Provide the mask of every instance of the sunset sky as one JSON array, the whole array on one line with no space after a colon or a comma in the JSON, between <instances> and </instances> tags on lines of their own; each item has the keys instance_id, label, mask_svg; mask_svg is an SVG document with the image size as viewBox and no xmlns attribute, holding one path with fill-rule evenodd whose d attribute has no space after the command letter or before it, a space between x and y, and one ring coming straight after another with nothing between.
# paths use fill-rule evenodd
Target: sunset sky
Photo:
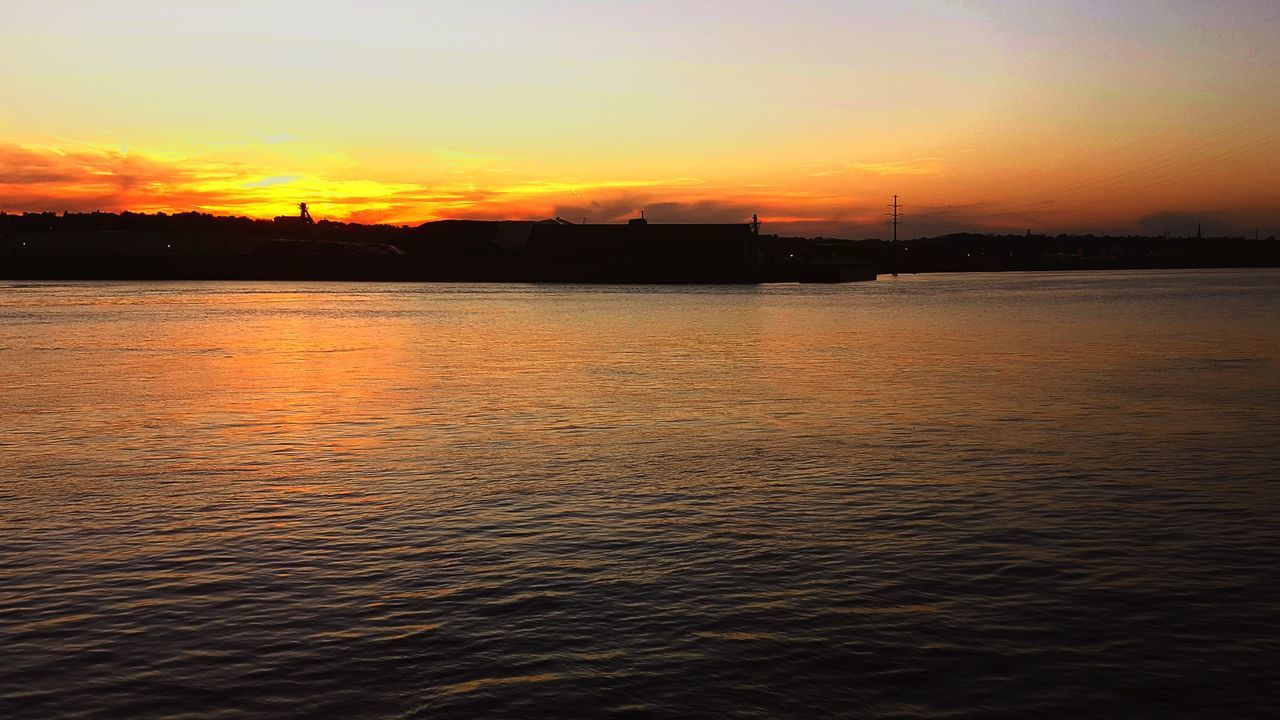
<instances>
[{"instance_id":1,"label":"sunset sky","mask_svg":"<svg viewBox=\"0 0 1280 720\"><path fill-rule=\"evenodd\" d=\"M744 221L757 211L769 232L884 237L884 204L901 194L908 237L961 230L1189 233L1203 219L1207 233L1280 234L1280 3L1273 0L1087 0L703 1L539 0L396 1L3 0L0 20L0 208L10 212L56 210L200 211L270 217L307 200L317 218L406 223L442 218L544 218L617 222L645 210L653 221Z\"/></svg>"}]
</instances>

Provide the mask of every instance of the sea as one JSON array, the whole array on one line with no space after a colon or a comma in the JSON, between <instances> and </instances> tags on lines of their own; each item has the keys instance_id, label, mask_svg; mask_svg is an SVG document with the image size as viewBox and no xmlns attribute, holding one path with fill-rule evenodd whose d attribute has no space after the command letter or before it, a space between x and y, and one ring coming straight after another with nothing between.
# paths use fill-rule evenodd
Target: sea
<instances>
[{"instance_id":1,"label":"sea","mask_svg":"<svg viewBox=\"0 0 1280 720\"><path fill-rule=\"evenodd\" d=\"M1280 712L1280 270L905 275L845 285L653 286L182 282L0 282L0 716L9 720L68 718L1265 718Z\"/></svg>"}]
</instances>

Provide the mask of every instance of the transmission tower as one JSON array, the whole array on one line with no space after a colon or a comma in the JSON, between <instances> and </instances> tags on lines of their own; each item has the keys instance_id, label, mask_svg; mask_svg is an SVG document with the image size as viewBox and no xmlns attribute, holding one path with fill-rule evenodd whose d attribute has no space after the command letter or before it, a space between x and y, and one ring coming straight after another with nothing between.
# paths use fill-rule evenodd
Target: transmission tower
<instances>
[{"instance_id":1,"label":"transmission tower","mask_svg":"<svg viewBox=\"0 0 1280 720\"><path fill-rule=\"evenodd\" d=\"M893 225L893 241L897 242L898 228L901 224L901 215L900 211L901 207L898 201L899 195L894 195L892 204L887 206L892 208L893 212L885 214L892 219L887 224Z\"/></svg>"}]
</instances>

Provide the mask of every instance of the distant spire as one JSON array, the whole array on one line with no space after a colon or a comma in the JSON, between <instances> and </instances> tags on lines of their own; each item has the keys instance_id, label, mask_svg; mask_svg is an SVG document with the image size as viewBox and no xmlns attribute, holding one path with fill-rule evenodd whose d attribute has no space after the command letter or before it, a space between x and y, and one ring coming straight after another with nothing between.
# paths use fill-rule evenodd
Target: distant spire
<instances>
[{"instance_id":1,"label":"distant spire","mask_svg":"<svg viewBox=\"0 0 1280 720\"><path fill-rule=\"evenodd\" d=\"M1203 239L1202 230L1202 222L1198 220L1197 229L1197 233L1196 237L1198 240Z\"/></svg>"}]
</instances>

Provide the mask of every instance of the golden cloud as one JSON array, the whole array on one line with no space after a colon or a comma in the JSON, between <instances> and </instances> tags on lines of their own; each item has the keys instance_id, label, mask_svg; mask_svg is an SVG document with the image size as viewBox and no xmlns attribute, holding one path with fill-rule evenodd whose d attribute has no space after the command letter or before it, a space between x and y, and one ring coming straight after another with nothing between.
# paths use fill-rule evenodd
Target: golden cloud
<instances>
[{"instance_id":1,"label":"golden cloud","mask_svg":"<svg viewBox=\"0 0 1280 720\"><path fill-rule=\"evenodd\" d=\"M471 183L452 182L433 185L355 177L333 177L324 173L262 167L201 157L146 154L69 141L63 146L0 145L0 211L106 211L171 212L194 211L263 217L290 212L296 201L308 201L318 217L361 222L414 222L447 217L480 219L549 216L560 197L666 188L695 188L703 182L695 178L600 180L525 180L487 188ZM345 175L359 169L349 165L340 169Z\"/></svg>"}]
</instances>

